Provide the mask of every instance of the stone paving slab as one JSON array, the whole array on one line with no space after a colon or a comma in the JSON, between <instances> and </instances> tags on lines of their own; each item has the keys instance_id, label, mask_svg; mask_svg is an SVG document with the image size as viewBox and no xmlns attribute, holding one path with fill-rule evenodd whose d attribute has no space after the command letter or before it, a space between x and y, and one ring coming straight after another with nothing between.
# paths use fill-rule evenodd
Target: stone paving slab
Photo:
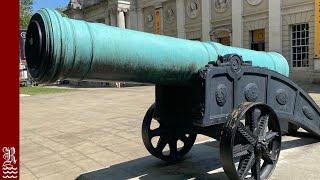
<instances>
[{"instance_id":1,"label":"stone paving slab","mask_svg":"<svg viewBox=\"0 0 320 180\"><path fill-rule=\"evenodd\" d=\"M154 86L141 87L121 88L90 88L68 93L41 95L20 98L21 151L21 179L74 179L78 177L78 179L173 179L227 179L219 162L219 143L204 136L198 136L196 144L183 162L173 165L167 164L151 156L144 147L141 138L141 127L142 119L147 109L154 100ZM295 179L319 179L320 169L318 163L320 159L320 143L304 133L297 137L284 136L283 148L278 165L271 179L286 179L291 176ZM308 87L311 96L320 104L320 85Z\"/></svg>"}]
</instances>

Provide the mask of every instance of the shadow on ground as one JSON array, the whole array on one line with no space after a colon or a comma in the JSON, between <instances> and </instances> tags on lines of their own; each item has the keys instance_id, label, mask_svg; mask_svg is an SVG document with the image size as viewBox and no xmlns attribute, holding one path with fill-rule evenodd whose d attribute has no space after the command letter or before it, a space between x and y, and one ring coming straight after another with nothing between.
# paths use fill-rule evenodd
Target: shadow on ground
<instances>
[{"instance_id":1,"label":"shadow on ground","mask_svg":"<svg viewBox=\"0 0 320 180\"><path fill-rule=\"evenodd\" d=\"M301 84L300 82L299 86L308 93L320 93L320 84Z\"/></svg>"},{"instance_id":2,"label":"shadow on ground","mask_svg":"<svg viewBox=\"0 0 320 180\"><path fill-rule=\"evenodd\" d=\"M146 179L187 179L191 178L200 179L206 179L221 180L228 179L221 167L219 160L219 144L216 140L211 142L206 142L195 145L184 161L176 164L168 164L157 159L152 156L148 156L114 165L107 168L83 174L78 177L77 180L89 180L94 179L94 180L117 179L129 179L133 178ZM282 150L291 149L315 143L319 141L307 133L300 132L295 135L298 139L282 142Z\"/></svg>"}]
</instances>

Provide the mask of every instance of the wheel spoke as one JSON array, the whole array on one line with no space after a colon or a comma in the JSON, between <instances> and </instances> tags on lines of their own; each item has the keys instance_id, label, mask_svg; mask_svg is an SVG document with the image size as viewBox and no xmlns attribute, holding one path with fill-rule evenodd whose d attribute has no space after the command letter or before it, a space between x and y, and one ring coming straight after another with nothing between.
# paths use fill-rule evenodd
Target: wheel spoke
<instances>
[{"instance_id":1,"label":"wheel spoke","mask_svg":"<svg viewBox=\"0 0 320 180\"><path fill-rule=\"evenodd\" d=\"M261 173L260 175L261 168L261 163L260 158L256 158L254 166L252 168L252 174L255 180L260 180Z\"/></svg>"},{"instance_id":2,"label":"wheel spoke","mask_svg":"<svg viewBox=\"0 0 320 180\"><path fill-rule=\"evenodd\" d=\"M187 137L184 135L183 134L180 138L181 141L186 144L188 141L188 137Z\"/></svg>"},{"instance_id":3,"label":"wheel spoke","mask_svg":"<svg viewBox=\"0 0 320 180\"><path fill-rule=\"evenodd\" d=\"M150 130L150 136L151 138L156 136L160 136L162 131L161 130L160 128L156 128L158 129Z\"/></svg>"},{"instance_id":4,"label":"wheel spoke","mask_svg":"<svg viewBox=\"0 0 320 180\"><path fill-rule=\"evenodd\" d=\"M248 130L241 122L239 122L239 126L237 130L238 130L241 135L250 143L253 145L256 143L256 139L257 139L253 134L253 133Z\"/></svg>"},{"instance_id":5,"label":"wheel spoke","mask_svg":"<svg viewBox=\"0 0 320 180\"><path fill-rule=\"evenodd\" d=\"M246 155L248 155L250 151L250 147L251 147L253 146L249 144L245 145L239 144L235 146L234 145L233 152L233 156L234 158Z\"/></svg>"},{"instance_id":6,"label":"wheel spoke","mask_svg":"<svg viewBox=\"0 0 320 180\"><path fill-rule=\"evenodd\" d=\"M158 142L157 145L156 149L158 152L162 152L167 143L168 142L164 139L166 138L160 137Z\"/></svg>"},{"instance_id":7,"label":"wheel spoke","mask_svg":"<svg viewBox=\"0 0 320 180\"><path fill-rule=\"evenodd\" d=\"M245 180L255 180L255 178L253 177L248 177L250 178L245 178Z\"/></svg>"},{"instance_id":8,"label":"wheel spoke","mask_svg":"<svg viewBox=\"0 0 320 180\"><path fill-rule=\"evenodd\" d=\"M262 159L268 164L274 164L275 159L273 158L272 157L271 153L269 152L264 152L262 156Z\"/></svg>"},{"instance_id":9,"label":"wheel spoke","mask_svg":"<svg viewBox=\"0 0 320 180\"><path fill-rule=\"evenodd\" d=\"M265 141L268 143L269 143L274 140L277 136L278 136L280 135L276 132L268 132L265 137Z\"/></svg>"},{"instance_id":10,"label":"wheel spoke","mask_svg":"<svg viewBox=\"0 0 320 180\"><path fill-rule=\"evenodd\" d=\"M177 141L173 140L172 139L169 143L170 152L170 156L176 156L177 154Z\"/></svg>"},{"instance_id":11,"label":"wheel spoke","mask_svg":"<svg viewBox=\"0 0 320 180\"><path fill-rule=\"evenodd\" d=\"M244 180L247 175L249 171L253 166L255 163L255 157L254 153L251 153L251 154L247 156L242 160L241 160L239 165L238 172L239 175L241 180L242 180L243 178Z\"/></svg>"},{"instance_id":12,"label":"wheel spoke","mask_svg":"<svg viewBox=\"0 0 320 180\"><path fill-rule=\"evenodd\" d=\"M261 110L257 108L256 108L252 111L251 124L250 122L251 128L250 126L251 131L255 131L253 130L257 128L257 124L259 119L261 115Z\"/></svg>"},{"instance_id":13,"label":"wheel spoke","mask_svg":"<svg viewBox=\"0 0 320 180\"><path fill-rule=\"evenodd\" d=\"M258 127L259 132L259 136L261 137L265 137L266 136L267 126L268 128L269 115L266 115L262 117L261 116Z\"/></svg>"}]
</instances>

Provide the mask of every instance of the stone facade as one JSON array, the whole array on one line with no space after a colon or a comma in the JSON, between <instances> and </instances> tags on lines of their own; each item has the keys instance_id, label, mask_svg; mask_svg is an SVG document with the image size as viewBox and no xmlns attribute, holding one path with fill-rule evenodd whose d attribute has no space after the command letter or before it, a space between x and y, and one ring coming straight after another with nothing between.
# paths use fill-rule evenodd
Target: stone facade
<instances>
[{"instance_id":1,"label":"stone facade","mask_svg":"<svg viewBox=\"0 0 320 180\"><path fill-rule=\"evenodd\" d=\"M78 19L82 19L87 21L92 22L102 23L114 26L118 26L124 28L137 29L137 13L135 6L137 1L133 0L127 0L123 1L119 0L69 0L68 8L63 12L71 18Z\"/></svg>"},{"instance_id":2,"label":"stone facade","mask_svg":"<svg viewBox=\"0 0 320 180\"><path fill-rule=\"evenodd\" d=\"M315 26L315 4L315 0L219 0L70 0L68 8L65 12L69 17L77 19L82 19L93 22L104 23L110 25L153 33L157 33L175 37L204 41L209 40L216 41L224 44L246 48L269 51L276 51L282 53L287 59L290 66L290 76L293 80L298 81L311 82L320 81L320 60L314 57L314 40L316 31ZM300 46L291 43L300 41L301 38ZM298 34L299 37L292 38ZM300 26L303 30L299 31Z\"/></svg>"}]
</instances>

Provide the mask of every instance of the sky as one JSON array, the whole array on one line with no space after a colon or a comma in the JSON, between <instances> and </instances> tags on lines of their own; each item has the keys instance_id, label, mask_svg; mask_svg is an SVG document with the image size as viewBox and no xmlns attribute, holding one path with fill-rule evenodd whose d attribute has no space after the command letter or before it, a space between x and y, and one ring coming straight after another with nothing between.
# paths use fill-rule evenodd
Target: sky
<instances>
[{"instance_id":1,"label":"sky","mask_svg":"<svg viewBox=\"0 0 320 180\"><path fill-rule=\"evenodd\" d=\"M40 9L43 8L50 8L54 9L60 7L66 7L69 2L69 0L33 0L33 12L35 12Z\"/></svg>"}]
</instances>

